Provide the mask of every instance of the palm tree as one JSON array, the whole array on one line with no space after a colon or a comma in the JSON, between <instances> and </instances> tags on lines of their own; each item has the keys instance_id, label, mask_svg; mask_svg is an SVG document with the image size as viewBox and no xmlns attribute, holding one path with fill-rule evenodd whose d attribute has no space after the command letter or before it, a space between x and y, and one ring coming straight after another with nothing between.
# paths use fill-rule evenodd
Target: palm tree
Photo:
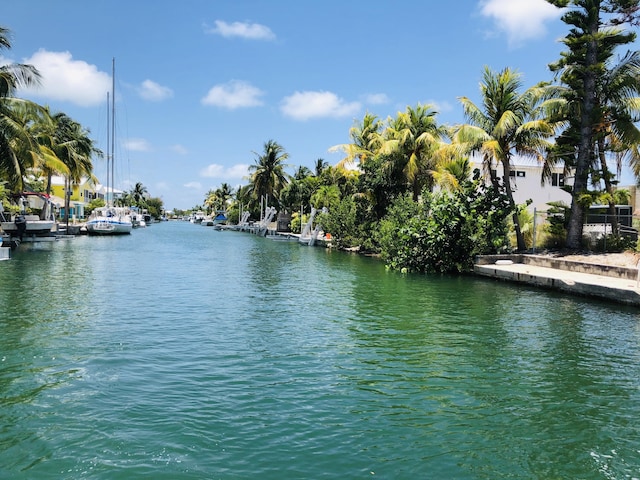
<instances>
[{"instance_id":1,"label":"palm tree","mask_svg":"<svg viewBox=\"0 0 640 480\"><path fill-rule=\"evenodd\" d=\"M226 210L234 194L232 187L227 183L223 183L218 189L207 192L204 204L209 209L213 211L222 210Z\"/></svg>"},{"instance_id":2,"label":"palm tree","mask_svg":"<svg viewBox=\"0 0 640 480\"><path fill-rule=\"evenodd\" d=\"M568 224L567 245L571 250L581 248L585 205L584 198L589 196L587 188L598 139L597 124L602 121L602 113L599 109L600 94L599 87L605 71L604 65L613 54L615 48L633 42L637 35L633 32L624 32L618 26L624 23L637 24L639 0L546 0L550 3L560 7L573 6L562 15L562 20L571 27L569 34L562 40L569 50L562 53L560 60L550 65L551 70L559 74L561 82L571 90L570 102L576 105L575 114L568 132L573 141L575 151L572 159L574 170L571 211Z\"/></svg>"},{"instance_id":3,"label":"palm tree","mask_svg":"<svg viewBox=\"0 0 640 480\"><path fill-rule=\"evenodd\" d=\"M316 208L326 208L330 209L335 206L340 202L340 188L336 185L324 185L319 187L317 191L312 195L311 200L312 205Z\"/></svg>"},{"instance_id":4,"label":"palm tree","mask_svg":"<svg viewBox=\"0 0 640 480\"><path fill-rule=\"evenodd\" d=\"M461 191L463 183L471 178L471 164L468 157L458 158L448 158L440 160L437 164L435 170L431 174L436 184L444 190L455 191Z\"/></svg>"},{"instance_id":5,"label":"palm tree","mask_svg":"<svg viewBox=\"0 0 640 480\"><path fill-rule=\"evenodd\" d=\"M251 189L253 197L259 202L261 198L272 199L278 202L281 190L286 186L289 180L289 176L284 169L287 165L283 163L288 159L288 154L283 147L273 140L268 140L264 145L264 150L262 154L254 153L257 157L254 164L249 166Z\"/></svg>"},{"instance_id":6,"label":"palm tree","mask_svg":"<svg viewBox=\"0 0 640 480\"><path fill-rule=\"evenodd\" d=\"M92 156L101 154L100 150L96 148L94 142L89 136L89 132L78 123L63 113L57 113L52 116L55 127L54 135L48 147L55 155L59 159L63 162L67 169L65 177L65 191L69 190L72 185L78 185L85 177L94 182L97 180L93 174ZM69 203L69 196L65 194L65 216L68 221Z\"/></svg>"},{"instance_id":7,"label":"palm tree","mask_svg":"<svg viewBox=\"0 0 640 480\"><path fill-rule=\"evenodd\" d=\"M454 135L454 143L462 147L462 151L468 153L476 152L481 155L484 169L488 173L497 162L503 166L503 181L512 211L518 250L524 250L526 246L520 227L510 179L513 156L532 157L543 163L545 153L550 147L549 138L554 134L554 128L549 122L535 118L541 97L542 88L534 86L522 93L518 92L522 88L521 74L508 68L497 73L485 67L480 87L482 96L482 108L478 107L467 97L460 98L468 124L457 126Z\"/></svg>"},{"instance_id":8,"label":"palm tree","mask_svg":"<svg viewBox=\"0 0 640 480\"><path fill-rule=\"evenodd\" d=\"M29 172L41 171L49 175L53 172L67 173L67 167L50 148L52 142L44 140L50 139L53 128L53 122L47 109L32 102L14 98L0 99L0 145L3 137L8 140L6 153L0 156L0 176L6 178L11 189L16 192L24 189L25 178Z\"/></svg>"},{"instance_id":9,"label":"palm tree","mask_svg":"<svg viewBox=\"0 0 640 480\"><path fill-rule=\"evenodd\" d=\"M320 158L318 158L315 163L314 166L314 173L316 177L317 177L321 176L323 172L329 165L324 159Z\"/></svg>"},{"instance_id":10,"label":"palm tree","mask_svg":"<svg viewBox=\"0 0 640 480\"><path fill-rule=\"evenodd\" d=\"M602 116L602 121L596 125L594 131L602 179L604 183L612 222L613 232L617 234L617 225L614 190L612 180L614 176L607 164L607 153L611 151L615 155L617 174L621 173L623 159L628 159L631 166L637 172L640 167L640 130L636 124L640 119L640 51L627 53L615 66L607 68L602 80L598 102L598 106Z\"/></svg>"},{"instance_id":11,"label":"palm tree","mask_svg":"<svg viewBox=\"0 0 640 480\"><path fill-rule=\"evenodd\" d=\"M146 202L146 198L149 196L147 188L140 182L137 182L132 189L130 193L131 200L133 205L140 207L145 206Z\"/></svg>"},{"instance_id":12,"label":"palm tree","mask_svg":"<svg viewBox=\"0 0 640 480\"><path fill-rule=\"evenodd\" d=\"M446 138L448 133L447 129L436 122L437 113L431 105L424 105L418 104L415 108L409 107L403 112L398 113L397 117L391 122L383 134L384 140L380 152L389 156L391 162L400 162L404 176L411 187L414 201L417 201L424 185L431 187L432 183L429 173L435 166L435 154Z\"/></svg>"},{"instance_id":13,"label":"palm tree","mask_svg":"<svg viewBox=\"0 0 640 480\"><path fill-rule=\"evenodd\" d=\"M23 64L12 63L0 66L0 98L13 97L17 89L21 87L25 87L37 85L40 80L40 75L35 66ZM0 27L0 51L4 49L11 50L10 30L6 28Z\"/></svg>"},{"instance_id":14,"label":"palm tree","mask_svg":"<svg viewBox=\"0 0 640 480\"><path fill-rule=\"evenodd\" d=\"M357 162L360 165L364 164L367 160L377 154L380 146L380 133L383 127L382 121L376 116L367 112L362 121L350 128L349 135L351 139L351 143L338 145L330 148L329 151L342 151L347 155L337 165L341 167Z\"/></svg>"},{"instance_id":15,"label":"palm tree","mask_svg":"<svg viewBox=\"0 0 640 480\"><path fill-rule=\"evenodd\" d=\"M313 173L308 167L304 166L299 166L295 171L293 178L295 180L301 180L312 175L313 175Z\"/></svg>"},{"instance_id":16,"label":"palm tree","mask_svg":"<svg viewBox=\"0 0 640 480\"><path fill-rule=\"evenodd\" d=\"M40 78L38 71L30 65L12 63L0 66L0 177L8 181L9 188L14 191L19 191L23 189L23 179L27 169L33 165L34 157L39 154L37 145L33 137L28 130L28 124L20 121L21 116L17 113L20 108L36 111L37 107L34 103L19 99L13 98L17 88L38 85ZM8 29L0 27L0 51L11 48L10 33Z\"/></svg>"}]
</instances>

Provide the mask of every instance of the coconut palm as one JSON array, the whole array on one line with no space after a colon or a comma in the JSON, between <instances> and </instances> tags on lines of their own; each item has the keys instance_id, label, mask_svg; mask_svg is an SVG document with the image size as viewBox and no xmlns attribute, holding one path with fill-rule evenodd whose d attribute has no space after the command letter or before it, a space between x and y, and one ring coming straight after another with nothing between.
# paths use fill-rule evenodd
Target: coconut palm
<instances>
[{"instance_id":1,"label":"coconut palm","mask_svg":"<svg viewBox=\"0 0 640 480\"><path fill-rule=\"evenodd\" d=\"M311 204L316 208L326 208L330 209L336 206L340 201L340 188L336 185L324 185L319 187L317 191L311 196Z\"/></svg>"},{"instance_id":2,"label":"coconut palm","mask_svg":"<svg viewBox=\"0 0 640 480\"><path fill-rule=\"evenodd\" d=\"M133 205L141 207L141 206L145 206L146 202L146 198L149 196L147 188L140 182L136 182L136 183L132 189L129 194Z\"/></svg>"},{"instance_id":3,"label":"coconut palm","mask_svg":"<svg viewBox=\"0 0 640 480\"><path fill-rule=\"evenodd\" d=\"M27 87L37 85L40 79L40 74L34 66L24 64L11 63L0 66L0 98L13 97L17 89L21 87ZM0 52L4 49L8 50L11 49L10 30L6 28L0 27Z\"/></svg>"},{"instance_id":4,"label":"coconut palm","mask_svg":"<svg viewBox=\"0 0 640 480\"><path fill-rule=\"evenodd\" d=\"M234 194L232 187L227 183L223 183L218 189L207 192L204 204L209 209L213 211L220 210L226 210L226 209Z\"/></svg>"},{"instance_id":5,"label":"coconut palm","mask_svg":"<svg viewBox=\"0 0 640 480\"><path fill-rule=\"evenodd\" d=\"M363 164L377 153L380 146L380 133L383 127L383 122L376 116L367 112L362 121L350 128L349 135L351 139L351 143L338 145L330 148L330 152L341 151L346 154L345 158L340 161L337 165L342 167L354 163Z\"/></svg>"},{"instance_id":6,"label":"coconut palm","mask_svg":"<svg viewBox=\"0 0 640 480\"><path fill-rule=\"evenodd\" d=\"M217 190L219 196L221 200L221 209L225 209L226 207L232 199L234 194L233 189L227 182L223 182Z\"/></svg>"},{"instance_id":7,"label":"coconut palm","mask_svg":"<svg viewBox=\"0 0 640 480\"><path fill-rule=\"evenodd\" d=\"M92 156L101 154L100 150L96 149L94 142L89 136L89 132L78 123L63 113L57 113L52 116L55 126L55 131L52 144L48 146L54 153L56 157L62 161L68 170L65 176L65 191L69 190L71 186L79 184L85 177L94 182L97 180L93 174ZM66 196L65 208L66 216L68 216L69 208L69 196Z\"/></svg>"},{"instance_id":8,"label":"coconut palm","mask_svg":"<svg viewBox=\"0 0 640 480\"><path fill-rule=\"evenodd\" d=\"M329 167L329 164L324 159L320 158L318 158L315 163L314 166L314 173L316 177L317 177L321 176L324 170Z\"/></svg>"},{"instance_id":9,"label":"coconut palm","mask_svg":"<svg viewBox=\"0 0 640 480\"><path fill-rule=\"evenodd\" d=\"M50 148L40 140L50 137L43 134L43 125L47 125L47 131L51 132L53 123L49 115L48 110L34 103L14 98L0 99L0 153L0 176L8 180L8 184L12 191L20 191L24 189L25 180L29 172L56 172L65 173L69 170ZM3 140L6 140L6 149L2 148Z\"/></svg>"},{"instance_id":10,"label":"coconut palm","mask_svg":"<svg viewBox=\"0 0 640 480\"><path fill-rule=\"evenodd\" d=\"M29 65L11 63L0 66L0 177L6 180L10 189L14 191L22 190L24 177L28 168L34 164L34 157L39 154L37 145L33 137L28 130L28 124L21 121L20 109L28 109L35 111L38 107L33 103L21 99L13 98L18 88L37 85L40 78L39 74L33 66ZM11 49L11 44L8 29L0 27L0 52L4 49Z\"/></svg>"},{"instance_id":11,"label":"coconut palm","mask_svg":"<svg viewBox=\"0 0 640 480\"><path fill-rule=\"evenodd\" d=\"M254 153L256 156L255 163L249 166L251 191L255 200L259 202L261 198L272 199L278 202L281 190L286 186L289 180L289 176L284 169L288 166L284 163L288 158L288 154L283 147L273 140L268 140L264 145L264 149L262 154Z\"/></svg>"},{"instance_id":12,"label":"coconut palm","mask_svg":"<svg viewBox=\"0 0 640 480\"><path fill-rule=\"evenodd\" d=\"M511 69L507 68L497 73L486 67L480 87L482 98L482 107L477 106L467 97L460 98L468 124L457 126L454 135L454 143L462 147L462 151L470 153L475 152L481 155L484 169L488 173L498 162L503 168L503 181L512 210L518 250L524 250L526 246L520 227L510 179L513 156L536 158L540 163L544 161L546 151L550 148L549 138L554 134L553 124L536 117L541 96L541 88L534 87L520 93L522 85L521 74Z\"/></svg>"},{"instance_id":13,"label":"coconut palm","mask_svg":"<svg viewBox=\"0 0 640 480\"><path fill-rule=\"evenodd\" d=\"M455 191L460 191L464 182L468 180L471 176L471 163L468 157L446 158L438 161L435 170L431 172L432 177L437 185L444 190Z\"/></svg>"},{"instance_id":14,"label":"coconut palm","mask_svg":"<svg viewBox=\"0 0 640 480\"><path fill-rule=\"evenodd\" d=\"M383 155L388 155L391 162L400 162L404 176L412 191L413 198L416 202L424 186L432 187L432 178L428 171L434 170L436 159L435 154L447 137L448 131L445 127L438 124L436 120L437 113L431 105L424 105L418 104L415 108L409 107L403 112L398 113L397 117L391 121L383 134L384 139L380 151Z\"/></svg>"}]
</instances>

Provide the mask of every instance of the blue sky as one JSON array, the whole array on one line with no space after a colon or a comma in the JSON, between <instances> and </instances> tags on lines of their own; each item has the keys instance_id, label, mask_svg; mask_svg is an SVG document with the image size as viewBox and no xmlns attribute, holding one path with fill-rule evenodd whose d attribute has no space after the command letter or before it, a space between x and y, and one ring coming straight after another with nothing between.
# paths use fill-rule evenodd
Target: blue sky
<instances>
[{"instance_id":1,"label":"blue sky","mask_svg":"<svg viewBox=\"0 0 640 480\"><path fill-rule=\"evenodd\" d=\"M349 128L368 111L383 119L416 104L435 104L441 123L454 124L464 121L458 97L466 96L478 102L478 86L484 65L496 70L511 67L521 72L526 87L552 78L547 65L556 60L563 47L558 41L568 30L560 20L560 12L544 0L405 0L401 3L384 0L173 0L88 1L84 0L31 0L7 2L2 8L2 26L11 30L13 47L0 60L33 64L44 74L41 88L20 95L64 112L88 128L100 149L106 149L106 95L110 87L112 57L116 59L117 159L116 188L128 189L136 182L143 182L151 195L163 198L166 209L190 208L203 202L206 192L226 182L233 186L246 184L247 169L268 139L276 140L289 154L290 174L298 165L312 166L319 157L333 165L342 159L341 153L328 152L331 146L349 142ZM104 178L104 160L95 159L95 173Z\"/></svg>"}]
</instances>

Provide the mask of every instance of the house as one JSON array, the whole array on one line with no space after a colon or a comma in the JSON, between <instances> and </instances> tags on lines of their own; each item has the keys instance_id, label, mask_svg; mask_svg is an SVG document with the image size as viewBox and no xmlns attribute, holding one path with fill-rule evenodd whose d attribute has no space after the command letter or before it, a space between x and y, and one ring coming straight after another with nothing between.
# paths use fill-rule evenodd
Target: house
<instances>
[{"instance_id":1,"label":"house","mask_svg":"<svg viewBox=\"0 0 640 480\"><path fill-rule=\"evenodd\" d=\"M571 205L571 194L562 188L566 185L571 185L572 177L565 177L563 169L560 167L554 168L550 180L545 181L544 186L541 182L542 176L542 166L535 164L526 164L524 163L512 165L510 173L510 182L515 203L519 205L531 200L531 204L527 207L532 213L534 210L542 212L547 210L550 202L562 202L567 205ZM503 169L501 163L491 170L491 173L496 175L501 179L503 176ZM472 169L480 169L482 172L482 164L477 161L472 164Z\"/></svg>"},{"instance_id":2,"label":"house","mask_svg":"<svg viewBox=\"0 0 640 480\"><path fill-rule=\"evenodd\" d=\"M93 199L103 199L106 203L122 196L124 192L120 190L109 188L101 184L95 184L84 178L79 184L71 185L69 192L69 214L71 218L80 219L85 219L85 208ZM53 176L51 180L51 189L52 201L58 210L59 218L65 218L65 178L62 176Z\"/></svg>"}]
</instances>

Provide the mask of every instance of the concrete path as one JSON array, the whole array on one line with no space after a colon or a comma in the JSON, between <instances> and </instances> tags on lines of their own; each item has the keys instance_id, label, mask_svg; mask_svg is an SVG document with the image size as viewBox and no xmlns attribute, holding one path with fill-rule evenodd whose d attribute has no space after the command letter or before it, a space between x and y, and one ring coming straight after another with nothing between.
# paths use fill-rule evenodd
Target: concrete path
<instances>
[{"instance_id":1,"label":"concrete path","mask_svg":"<svg viewBox=\"0 0 640 480\"><path fill-rule=\"evenodd\" d=\"M630 305L640 305L640 287L637 280L597 274L577 272L522 263L508 263L500 261L498 263L486 264L476 264L473 271L477 274L498 279L522 283L589 297L609 300Z\"/></svg>"}]
</instances>

